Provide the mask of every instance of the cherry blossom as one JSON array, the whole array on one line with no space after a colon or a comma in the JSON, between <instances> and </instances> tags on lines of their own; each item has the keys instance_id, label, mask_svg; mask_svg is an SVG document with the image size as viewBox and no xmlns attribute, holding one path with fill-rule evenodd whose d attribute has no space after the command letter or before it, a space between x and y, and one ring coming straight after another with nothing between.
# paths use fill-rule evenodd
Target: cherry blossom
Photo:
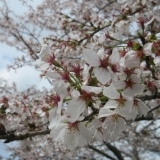
<instances>
[{"instance_id":1,"label":"cherry blossom","mask_svg":"<svg viewBox=\"0 0 160 160\"><path fill-rule=\"evenodd\" d=\"M56 125L58 125L59 122L61 118L61 113L63 106L63 102L64 98L66 98L68 94L67 89L68 86L63 81L59 81L55 86L54 89L56 94L52 96L51 97L51 101L53 101L54 105L52 109L49 112L49 119L50 123L49 128L51 128Z\"/></svg>"},{"instance_id":2,"label":"cherry blossom","mask_svg":"<svg viewBox=\"0 0 160 160\"><path fill-rule=\"evenodd\" d=\"M105 55L105 51L101 52L103 54L97 55L99 54L94 51L95 50L86 49L85 48L83 55L84 60L90 65L93 67L95 67L94 70L95 77L99 80L98 81L102 83L103 84L105 84L110 81L111 77L111 76L107 68L108 67L113 64L116 64L117 63L117 59L118 55L112 54L111 56Z\"/></svg>"},{"instance_id":3,"label":"cherry blossom","mask_svg":"<svg viewBox=\"0 0 160 160\"><path fill-rule=\"evenodd\" d=\"M45 1L35 9L31 6L29 1L21 0L29 10L25 15L16 15L10 8L6 1L2 0L0 7L0 17L1 21L0 30L1 35L0 40L1 41L28 54L15 59L14 65L8 66L8 69L17 69L26 65L33 65L39 71L41 71L40 77L47 79L51 86L50 90L45 89L39 90L35 87L31 87L21 92L18 91L15 84L11 85L0 79L0 119L1 129L6 129L0 137L5 140L5 144L15 140L23 140L14 152L22 159L84 159L85 156L89 159L101 159L100 154L111 159L141 159L150 159L142 156L147 152L155 152L159 146L159 126L158 119L160 115L159 109L160 99L160 59L159 20L158 14L160 1L132 0L105 1L99 0L87 1L83 0L79 1L67 1L49 0ZM20 151L22 147L24 152Z\"/></svg>"},{"instance_id":4,"label":"cherry blossom","mask_svg":"<svg viewBox=\"0 0 160 160\"><path fill-rule=\"evenodd\" d=\"M142 84L141 83L141 79L134 74L132 74L128 79L124 80L119 80L115 82L114 81L114 86L118 89L122 89L124 94L124 95L128 96L132 96L136 94L137 95L143 94L142 93L144 89L144 85Z\"/></svg>"},{"instance_id":5,"label":"cherry blossom","mask_svg":"<svg viewBox=\"0 0 160 160\"><path fill-rule=\"evenodd\" d=\"M72 123L68 121L63 117L61 121L58 126L52 129L51 128L51 133L50 133L53 140L58 141L62 141L63 145L69 149L73 150L77 148L78 147L82 147L92 140L92 134L91 136L90 132L83 123L84 122L76 122Z\"/></svg>"},{"instance_id":6,"label":"cherry blossom","mask_svg":"<svg viewBox=\"0 0 160 160\"><path fill-rule=\"evenodd\" d=\"M124 96L117 91L113 85L104 88L103 93L103 94L109 98L110 98L107 102L103 107L102 109L101 107L101 110L106 109L114 109L115 113L119 114L125 117L129 116L130 111L131 112L133 104L133 99L130 97L128 97ZM130 116L132 116L131 114Z\"/></svg>"},{"instance_id":7,"label":"cherry blossom","mask_svg":"<svg viewBox=\"0 0 160 160\"><path fill-rule=\"evenodd\" d=\"M103 117L107 117L102 125L103 131L103 136L104 140L108 142L109 141L115 140L116 139L118 134L124 130L125 130L126 126L126 124L125 120L116 113L116 111L112 111L112 110L106 108L102 108L99 113L99 118Z\"/></svg>"},{"instance_id":8,"label":"cherry blossom","mask_svg":"<svg viewBox=\"0 0 160 160\"><path fill-rule=\"evenodd\" d=\"M82 119L85 117L81 116L80 116L87 108L87 103L91 102L93 101L93 97L91 97L95 95L93 94L97 94L101 92L102 88L100 87L83 86L82 85L82 90L80 95L78 96L80 97L74 98L68 103L67 116L68 117L70 122L75 122L78 118Z\"/></svg>"}]
</instances>

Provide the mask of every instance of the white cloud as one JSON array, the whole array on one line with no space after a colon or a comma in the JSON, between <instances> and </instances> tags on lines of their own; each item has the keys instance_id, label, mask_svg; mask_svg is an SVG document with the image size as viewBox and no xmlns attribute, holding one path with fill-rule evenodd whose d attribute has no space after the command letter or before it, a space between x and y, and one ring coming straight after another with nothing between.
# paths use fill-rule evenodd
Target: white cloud
<instances>
[{"instance_id":1,"label":"white cloud","mask_svg":"<svg viewBox=\"0 0 160 160\"><path fill-rule=\"evenodd\" d=\"M14 63L14 58L20 57L24 54L22 52L18 51L13 47L10 47L5 44L0 43L0 78L3 78L7 80L11 83L14 82L17 84L18 90L22 91L22 90L26 89L31 86L34 85L36 85L38 89L41 89L42 87L51 88L51 86L47 80L43 79L40 78L40 72L39 72L33 67L29 66L25 66L21 68L17 69L16 73L14 70L8 71L7 69L7 65L10 65Z\"/></svg>"},{"instance_id":2,"label":"white cloud","mask_svg":"<svg viewBox=\"0 0 160 160\"><path fill-rule=\"evenodd\" d=\"M4 43L0 43L0 63L1 61L0 65L0 69L5 68L6 68L7 65L15 63L14 62L14 58L19 57L20 57L24 54L13 47L11 47L7 45Z\"/></svg>"},{"instance_id":3,"label":"white cloud","mask_svg":"<svg viewBox=\"0 0 160 160\"><path fill-rule=\"evenodd\" d=\"M41 74L37 71L37 70L30 66L26 66L24 67L19 69L15 72L14 70L9 71L9 72L5 69L1 69L0 72L0 77L4 78L4 79L8 80L9 84L10 83L16 82L18 90L21 91L30 87L33 85L36 85L38 89L41 89L42 87L51 88L51 87L50 83L46 80L45 79L41 79L39 75Z\"/></svg>"}]
</instances>

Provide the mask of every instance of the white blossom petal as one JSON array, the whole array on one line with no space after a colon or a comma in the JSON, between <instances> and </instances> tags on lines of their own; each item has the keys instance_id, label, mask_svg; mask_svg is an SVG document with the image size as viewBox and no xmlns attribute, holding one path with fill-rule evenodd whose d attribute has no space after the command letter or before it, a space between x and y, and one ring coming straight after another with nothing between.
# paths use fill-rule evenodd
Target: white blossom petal
<instances>
[{"instance_id":1,"label":"white blossom petal","mask_svg":"<svg viewBox=\"0 0 160 160\"><path fill-rule=\"evenodd\" d=\"M141 79L134 74L132 74L131 77L132 82L136 83L140 83L141 81Z\"/></svg>"},{"instance_id":2,"label":"white blossom petal","mask_svg":"<svg viewBox=\"0 0 160 160\"><path fill-rule=\"evenodd\" d=\"M44 44L41 49L39 57L42 58L46 55L47 55L51 54L51 50L49 45L48 44Z\"/></svg>"},{"instance_id":3,"label":"white blossom petal","mask_svg":"<svg viewBox=\"0 0 160 160\"><path fill-rule=\"evenodd\" d=\"M67 108L68 112L68 121L71 122L75 122L79 117L82 112L84 112L85 108L86 110L86 105L85 101L82 100L77 98L75 98L71 100L68 105L68 110Z\"/></svg>"},{"instance_id":4,"label":"white blossom petal","mask_svg":"<svg viewBox=\"0 0 160 160\"><path fill-rule=\"evenodd\" d=\"M143 102L139 99L136 98L136 100L138 103L137 102L138 106L138 110L140 115L142 115L146 116L148 113L150 109L148 109L150 108L146 106L144 102Z\"/></svg>"},{"instance_id":5,"label":"white blossom petal","mask_svg":"<svg viewBox=\"0 0 160 160\"><path fill-rule=\"evenodd\" d=\"M107 117L116 113L114 111L107 108L104 108L104 107L100 109L99 113L98 118L105 117Z\"/></svg>"},{"instance_id":6,"label":"white blossom petal","mask_svg":"<svg viewBox=\"0 0 160 160\"><path fill-rule=\"evenodd\" d=\"M66 124L60 124L62 125L58 125L56 128L52 128L50 134L50 135L54 141L59 141L63 140L64 137L63 136L66 131Z\"/></svg>"},{"instance_id":7,"label":"white blossom petal","mask_svg":"<svg viewBox=\"0 0 160 160\"><path fill-rule=\"evenodd\" d=\"M76 133L72 134L74 133L65 132L63 136L64 136L64 146L69 149L72 150L76 149L78 146L77 134Z\"/></svg>"},{"instance_id":8,"label":"white blossom petal","mask_svg":"<svg viewBox=\"0 0 160 160\"><path fill-rule=\"evenodd\" d=\"M128 52L125 57L125 66L130 67L128 68L137 67L140 65L140 58L138 57L136 52L132 50Z\"/></svg>"},{"instance_id":9,"label":"white blossom petal","mask_svg":"<svg viewBox=\"0 0 160 160\"><path fill-rule=\"evenodd\" d=\"M107 101L103 108L107 108L105 109L109 108L107 109L116 108L118 107L118 102L114 100L111 100Z\"/></svg>"},{"instance_id":10,"label":"white blossom petal","mask_svg":"<svg viewBox=\"0 0 160 160\"><path fill-rule=\"evenodd\" d=\"M104 87L103 94L109 98L114 99L119 99L120 95L120 93L118 93L118 92L114 86L112 85L108 86L110 87Z\"/></svg>"},{"instance_id":11,"label":"white blossom petal","mask_svg":"<svg viewBox=\"0 0 160 160\"><path fill-rule=\"evenodd\" d=\"M143 93L144 89L145 88L143 84L136 84L133 86L133 90L136 95L139 95Z\"/></svg>"},{"instance_id":12,"label":"white blossom petal","mask_svg":"<svg viewBox=\"0 0 160 160\"><path fill-rule=\"evenodd\" d=\"M96 52L93 50L89 49L85 49L83 50L84 54L83 52L83 58L85 62L94 67L96 67L100 65L100 59Z\"/></svg>"},{"instance_id":13,"label":"white blossom petal","mask_svg":"<svg viewBox=\"0 0 160 160\"><path fill-rule=\"evenodd\" d=\"M124 89L126 87L126 83L124 81L118 80L114 82L114 85L116 89Z\"/></svg>"},{"instance_id":14,"label":"white blossom petal","mask_svg":"<svg viewBox=\"0 0 160 160\"><path fill-rule=\"evenodd\" d=\"M48 71L44 74L48 77L54 79L61 79L62 78L61 75L55 72Z\"/></svg>"},{"instance_id":15,"label":"white blossom petal","mask_svg":"<svg viewBox=\"0 0 160 160\"><path fill-rule=\"evenodd\" d=\"M54 88L54 89L56 93L56 94L60 96L61 100L65 98L68 94L67 90L68 84L63 82L62 80L59 80L58 83L57 82Z\"/></svg>"},{"instance_id":16,"label":"white blossom petal","mask_svg":"<svg viewBox=\"0 0 160 160\"><path fill-rule=\"evenodd\" d=\"M92 138L92 134L91 133L86 127L83 123L78 123L78 126L80 134L88 141L86 142L91 142Z\"/></svg>"},{"instance_id":17,"label":"white blossom petal","mask_svg":"<svg viewBox=\"0 0 160 160\"><path fill-rule=\"evenodd\" d=\"M117 63L120 59L120 53L118 52L118 48L114 48L112 51L112 53L109 58L111 63L113 64Z\"/></svg>"},{"instance_id":18,"label":"white blossom petal","mask_svg":"<svg viewBox=\"0 0 160 160\"><path fill-rule=\"evenodd\" d=\"M153 43L146 43L143 47L143 51L146 56L149 56L153 54L151 50L152 46Z\"/></svg>"},{"instance_id":19,"label":"white blossom petal","mask_svg":"<svg viewBox=\"0 0 160 160\"><path fill-rule=\"evenodd\" d=\"M102 87L98 87L88 86L82 86L81 89L86 91L87 92L92 92L96 94L98 94L102 91Z\"/></svg>"},{"instance_id":20,"label":"white blossom petal","mask_svg":"<svg viewBox=\"0 0 160 160\"><path fill-rule=\"evenodd\" d=\"M96 67L94 71L95 71L95 76L100 83L105 84L108 82L109 82L109 81L111 78L110 74L108 70L102 67Z\"/></svg>"}]
</instances>

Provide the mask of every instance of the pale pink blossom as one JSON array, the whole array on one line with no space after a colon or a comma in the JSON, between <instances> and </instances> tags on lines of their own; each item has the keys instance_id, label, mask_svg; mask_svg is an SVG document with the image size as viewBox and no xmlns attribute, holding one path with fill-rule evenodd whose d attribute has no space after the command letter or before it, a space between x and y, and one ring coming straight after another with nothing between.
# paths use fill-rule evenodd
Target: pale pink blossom
<instances>
[{"instance_id":1,"label":"pale pink blossom","mask_svg":"<svg viewBox=\"0 0 160 160\"><path fill-rule=\"evenodd\" d=\"M124 66L129 67L127 68L139 67L140 63L140 58L137 53L137 52L132 50L128 52L127 52L124 58Z\"/></svg>"},{"instance_id":2,"label":"pale pink blossom","mask_svg":"<svg viewBox=\"0 0 160 160\"><path fill-rule=\"evenodd\" d=\"M103 133L103 137L104 141L110 142L111 141L115 140L120 133L124 130L125 130L126 126L126 122L125 122L124 118L123 118L116 113L115 110L111 110L107 108L101 108L98 116L99 118L103 117L107 117L106 118L103 124L102 123Z\"/></svg>"},{"instance_id":3,"label":"pale pink blossom","mask_svg":"<svg viewBox=\"0 0 160 160\"><path fill-rule=\"evenodd\" d=\"M86 103L90 101L94 96L94 94L99 94L102 90L102 88L100 87L84 86L82 86L82 90L83 92L81 96L79 93L79 97L73 98L73 99L69 101L67 111L67 115L68 119L70 122L74 122L78 119L82 119L85 117L83 116L79 116L87 109L87 105ZM76 95L78 95L77 92Z\"/></svg>"},{"instance_id":4,"label":"pale pink blossom","mask_svg":"<svg viewBox=\"0 0 160 160\"><path fill-rule=\"evenodd\" d=\"M96 118L94 118L94 119L88 126L89 129L93 135L93 137L94 139L99 141L103 141L103 133L101 128L103 123L104 122L102 122Z\"/></svg>"},{"instance_id":5,"label":"pale pink blossom","mask_svg":"<svg viewBox=\"0 0 160 160\"><path fill-rule=\"evenodd\" d=\"M108 109L114 109L114 112L121 115L121 116L126 117L128 116L132 109L133 103L133 98L125 96L119 93L113 85L104 88L103 93L103 94L109 98L109 99L104 106L100 109L100 113L104 112L105 114L105 110Z\"/></svg>"},{"instance_id":6,"label":"pale pink blossom","mask_svg":"<svg viewBox=\"0 0 160 160\"><path fill-rule=\"evenodd\" d=\"M56 84L54 88L55 94L52 98L52 102L53 101L55 106L53 106L53 107L49 112L49 119L50 123L49 128L51 128L59 124L59 122L61 118L61 112L63 105L63 104L64 97L65 99L68 94L67 87L69 86L61 80L62 81L60 81Z\"/></svg>"},{"instance_id":7,"label":"pale pink blossom","mask_svg":"<svg viewBox=\"0 0 160 160\"><path fill-rule=\"evenodd\" d=\"M152 44L154 43L146 43L143 47L143 51L146 56L152 56L153 55L152 48Z\"/></svg>"},{"instance_id":8,"label":"pale pink blossom","mask_svg":"<svg viewBox=\"0 0 160 160\"><path fill-rule=\"evenodd\" d=\"M42 47L41 51L40 52L40 56L39 54L40 59L36 61L36 65L35 63L36 68L41 70L43 71L48 69L53 63L55 59L55 54L54 56L52 49L51 51L51 46L47 44L44 44Z\"/></svg>"},{"instance_id":9,"label":"pale pink blossom","mask_svg":"<svg viewBox=\"0 0 160 160\"><path fill-rule=\"evenodd\" d=\"M78 147L84 147L87 143L91 142L92 138L92 135L89 130L88 130L83 122L76 122L72 123L68 121L63 117L61 121L58 126L51 129L50 135L54 141L59 141L63 143L65 147L71 150L73 150L77 148Z\"/></svg>"},{"instance_id":10,"label":"pale pink blossom","mask_svg":"<svg viewBox=\"0 0 160 160\"><path fill-rule=\"evenodd\" d=\"M112 64L116 64L117 62L118 57L117 59L118 56L119 58L118 54L114 54L114 51L112 55L111 53L111 56L105 55L105 51L103 50L99 51L102 53L97 53L93 50L89 49L84 49L83 58L85 61L87 63L93 67L94 67L94 72L95 76L100 83L105 84L111 80L111 76L109 70L106 68L108 67Z\"/></svg>"},{"instance_id":11,"label":"pale pink blossom","mask_svg":"<svg viewBox=\"0 0 160 160\"><path fill-rule=\"evenodd\" d=\"M114 82L114 86L118 89L119 89L123 90L123 94L127 96L131 96L131 97L135 95L139 95L143 93L144 89L144 84L141 84L141 78L137 77L138 76L134 74L133 73L130 77L125 80L121 81L123 80L116 80L118 81Z\"/></svg>"}]
</instances>

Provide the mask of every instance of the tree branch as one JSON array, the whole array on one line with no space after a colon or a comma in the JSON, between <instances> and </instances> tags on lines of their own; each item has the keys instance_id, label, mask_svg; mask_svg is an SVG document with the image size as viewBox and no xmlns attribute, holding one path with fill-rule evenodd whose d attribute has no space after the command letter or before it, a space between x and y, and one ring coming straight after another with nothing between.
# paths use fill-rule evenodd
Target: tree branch
<instances>
[{"instance_id":1,"label":"tree branch","mask_svg":"<svg viewBox=\"0 0 160 160\"><path fill-rule=\"evenodd\" d=\"M50 129L47 129L47 130L32 132L28 132L24 134L21 134L17 135L14 133L4 135L0 135L0 139L5 140L4 143L7 143L18 140L22 140L27 139L27 138L36 136L41 135L45 135L50 133ZM156 110L156 109L160 108L160 105L157 106L153 108L149 111L147 116L146 117L142 116L135 119L135 121L146 120L153 120L153 116L152 111ZM120 159L121 158L123 158L119 152L118 154L118 149L117 149L113 146L109 144L107 144L107 147L117 156L119 156L119 158L119 160L123 160L124 159ZM89 148L95 150L97 150L97 152L102 152L93 147L89 145ZM91 117L90 116L93 114L89 115L89 117L86 117L87 119Z\"/></svg>"},{"instance_id":2,"label":"tree branch","mask_svg":"<svg viewBox=\"0 0 160 160\"><path fill-rule=\"evenodd\" d=\"M151 109L148 113L150 113L155 110L159 108L160 108L160 105L157 106Z\"/></svg>"},{"instance_id":3,"label":"tree branch","mask_svg":"<svg viewBox=\"0 0 160 160\"><path fill-rule=\"evenodd\" d=\"M29 138L29 137L33 137L39 135L45 135L50 133L50 129L48 129L46 130L34 132L28 132L24 134L21 134L17 135L13 133L4 135L0 135L0 139L6 140L3 142L5 143L9 143L13 141L19 140L23 140Z\"/></svg>"},{"instance_id":4,"label":"tree branch","mask_svg":"<svg viewBox=\"0 0 160 160\"><path fill-rule=\"evenodd\" d=\"M139 99L143 101L148 100L156 99L160 98L160 93L159 92L153 95L148 96L148 95L137 97Z\"/></svg>"},{"instance_id":5,"label":"tree branch","mask_svg":"<svg viewBox=\"0 0 160 160\"><path fill-rule=\"evenodd\" d=\"M88 145L89 148L102 155L112 160L116 160L116 159L107 154L96 148L91 145Z\"/></svg>"},{"instance_id":6,"label":"tree branch","mask_svg":"<svg viewBox=\"0 0 160 160\"><path fill-rule=\"evenodd\" d=\"M124 159L121 154L121 151L120 151L114 146L109 143L105 143L108 148L113 152L118 159L119 160L124 160Z\"/></svg>"}]
</instances>

